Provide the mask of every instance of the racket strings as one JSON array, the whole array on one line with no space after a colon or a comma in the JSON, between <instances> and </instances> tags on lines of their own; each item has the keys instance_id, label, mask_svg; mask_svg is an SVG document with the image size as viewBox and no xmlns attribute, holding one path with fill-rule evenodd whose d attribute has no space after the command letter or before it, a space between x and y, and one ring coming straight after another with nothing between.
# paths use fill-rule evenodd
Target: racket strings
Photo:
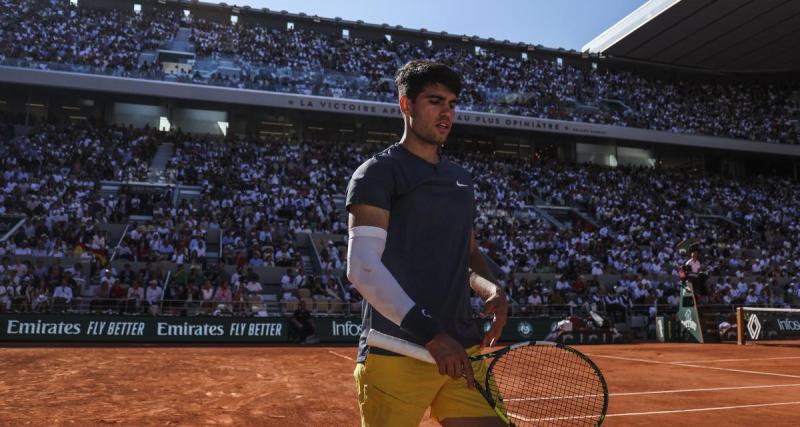
<instances>
[{"instance_id":1,"label":"racket strings","mask_svg":"<svg viewBox=\"0 0 800 427\"><path fill-rule=\"evenodd\" d=\"M603 384L594 368L576 353L556 346L531 345L515 349L499 357L491 368L488 389L497 404L502 406L513 423L518 426L537 425L572 426L592 426L597 424L605 407L605 392Z\"/></svg>"}]
</instances>

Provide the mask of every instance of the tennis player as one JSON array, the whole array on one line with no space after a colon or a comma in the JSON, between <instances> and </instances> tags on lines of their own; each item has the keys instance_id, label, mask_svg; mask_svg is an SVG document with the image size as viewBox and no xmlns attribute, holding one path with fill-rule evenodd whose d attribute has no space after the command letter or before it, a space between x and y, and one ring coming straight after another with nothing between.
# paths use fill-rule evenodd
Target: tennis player
<instances>
[{"instance_id":1,"label":"tennis player","mask_svg":"<svg viewBox=\"0 0 800 427\"><path fill-rule=\"evenodd\" d=\"M478 249L473 228L475 206L473 182L469 173L439 153L453 126L458 95L462 86L460 76L447 66L415 59L398 70L395 75L405 127L402 140L364 162L354 173L348 185L346 201L349 219L348 277L367 302L363 313L362 332L355 374L363 426L417 426L430 406L431 416L447 427L492 426L504 425L472 385L473 378L484 379L486 370L481 362L470 363L467 357L499 339L507 318L508 301L501 288L493 283L486 264ZM432 365L365 345L366 334L372 329L425 346L438 364ZM484 316L494 316L492 326L484 336L470 314L470 287L485 300Z\"/></svg>"}]
</instances>

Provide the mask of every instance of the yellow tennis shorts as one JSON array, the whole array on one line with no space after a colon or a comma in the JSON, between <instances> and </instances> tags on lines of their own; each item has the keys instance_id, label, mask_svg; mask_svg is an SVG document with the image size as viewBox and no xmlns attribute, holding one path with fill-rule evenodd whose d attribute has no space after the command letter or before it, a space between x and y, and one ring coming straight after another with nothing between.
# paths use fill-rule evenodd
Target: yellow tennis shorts
<instances>
[{"instance_id":1,"label":"yellow tennis shorts","mask_svg":"<svg viewBox=\"0 0 800 427\"><path fill-rule=\"evenodd\" d=\"M365 363L358 363L354 372L357 387L362 423L362 427L417 427L429 406L431 410L431 417L440 421L449 418L474 417L496 417L495 412L476 389L468 389L464 378L454 379L438 373L438 366L407 357L369 354ZM483 361L471 362L476 380L482 384L485 379L487 368ZM480 346L473 346L466 350L471 356L480 350Z\"/></svg>"}]
</instances>

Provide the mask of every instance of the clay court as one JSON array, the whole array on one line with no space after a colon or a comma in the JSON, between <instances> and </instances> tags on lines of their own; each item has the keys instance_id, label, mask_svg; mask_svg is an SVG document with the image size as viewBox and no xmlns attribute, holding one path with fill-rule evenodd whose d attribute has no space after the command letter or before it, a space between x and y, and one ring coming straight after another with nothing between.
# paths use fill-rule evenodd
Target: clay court
<instances>
[{"instance_id":1,"label":"clay court","mask_svg":"<svg viewBox=\"0 0 800 427\"><path fill-rule=\"evenodd\" d=\"M359 424L352 375L355 347L213 346L58 346L19 346L0 348L0 368L5 374L0 382L0 426L226 426L355 426ZM611 395L606 426L796 426L800 408L800 353L797 341L780 345L738 346L734 344L648 344L577 346L597 363L606 377ZM439 425L426 419L422 426Z\"/></svg>"}]
</instances>

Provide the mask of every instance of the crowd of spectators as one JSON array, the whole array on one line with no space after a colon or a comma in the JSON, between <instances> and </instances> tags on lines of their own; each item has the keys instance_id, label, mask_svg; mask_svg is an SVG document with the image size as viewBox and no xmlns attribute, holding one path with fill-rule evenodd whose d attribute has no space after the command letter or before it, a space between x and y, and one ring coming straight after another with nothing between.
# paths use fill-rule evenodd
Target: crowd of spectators
<instances>
[{"instance_id":1,"label":"crowd of spectators","mask_svg":"<svg viewBox=\"0 0 800 427\"><path fill-rule=\"evenodd\" d=\"M605 298L623 298L623 303L677 305L678 271L689 255L676 250L680 242L695 238L703 248L703 269L713 276L711 302L721 304L778 305L799 304L798 283L800 276L800 248L794 240L800 230L800 204L797 199L798 183L772 177L759 177L743 180L701 175L690 171L671 172L655 168L607 167L550 162L528 162L468 154L460 159L474 175L479 203L476 225L482 250L495 260L507 278L512 297L520 304L554 305L618 304ZM574 207L587 213L597 223L575 220L562 229L544 220L533 204ZM562 274L566 281L532 280L532 274ZM608 282L585 285L605 275L621 278Z\"/></svg>"},{"instance_id":2,"label":"crowd of spectators","mask_svg":"<svg viewBox=\"0 0 800 427\"><path fill-rule=\"evenodd\" d=\"M121 12L114 10L97 10L86 8L78 8L65 1L33 0L20 1L0 0L0 57L21 58L34 62L53 63L62 63L87 66L110 72L136 69L139 65L140 52L157 49L173 37L179 25L176 15L164 11L147 15Z\"/></svg>"},{"instance_id":3,"label":"crowd of spectators","mask_svg":"<svg viewBox=\"0 0 800 427\"><path fill-rule=\"evenodd\" d=\"M51 257L56 262L61 258L80 255L94 267L105 263L111 258L156 266L165 260L205 278L205 272L227 264L240 268L273 267L299 268L303 263L294 243L298 230L341 234L346 227L332 196L343 192L353 159L347 158L347 150L329 151L333 143L286 144L282 141L232 137L221 140L176 132L168 133L83 122L70 122L59 125L46 124L32 129L27 136L3 139L0 150L4 172L0 179L0 213L25 218L23 227L0 245L0 256L23 257ZM174 144L175 152L167 167L170 182L202 187L200 198L174 201L171 187L150 187L143 191L125 182L147 180L149 164L160 144ZM322 278L303 273L302 279L332 289L331 272L343 269L343 254L323 247ZM208 309L212 301L243 309L244 304L233 305L218 293L224 283L217 279L197 282L198 301L209 300L198 308ZM146 302L150 280L163 287L166 277L162 272L151 272L155 276L121 282L122 289L132 289L136 281ZM209 262L207 242L210 233L219 233L221 254L214 262ZM134 305L115 303L113 308L99 307L103 310L137 311L148 308L137 300ZM111 285L97 282L96 296L103 301L115 290ZM108 224L129 225L120 239L111 240ZM236 279L229 284L232 298L248 296ZM102 181L122 182L117 191L104 191ZM166 288L167 296L183 298L176 288ZM88 292L75 290L75 298ZM51 299L56 289L49 287ZM347 300L343 291L340 300Z\"/></svg>"},{"instance_id":4,"label":"crowd of spectators","mask_svg":"<svg viewBox=\"0 0 800 427\"><path fill-rule=\"evenodd\" d=\"M80 292L82 284L88 279L90 273L83 263L78 263L66 268L56 263L49 264L46 257L40 257L33 261L29 260L21 261L4 254L0 260L0 312L14 311L19 312L61 312L71 309L74 299Z\"/></svg>"},{"instance_id":5,"label":"crowd of spectators","mask_svg":"<svg viewBox=\"0 0 800 427\"><path fill-rule=\"evenodd\" d=\"M354 160L348 157L349 150L341 143L308 142L301 144L288 144L278 139L259 140L250 138L230 137L213 144L201 139L188 139L177 144L174 154L167 167L168 175L185 184L200 185L203 189L202 197L193 209L192 215L221 228L225 261L232 264L255 266L277 267L298 266L300 254L293 248L297 232L302 230L344 233L346 226L332 196L343 193Z\"/></svg>"},{"instance_id":6,"label":"crowd of spectators","mask_svg":"<svg viewBox=\"0 0 800 427\"><path fill-rule=\"evenodd\" d=\"M395 102L392 73L401 64L413 58L428 58L452 65L463 74L466 88L460 99L461 109L615 125L676 132L795 144L800 140L797 120L800 113L800 85L797 81L689 80L660 79L642 74L591 66L591 61L566 62L550 57L532 55L528 58L504 56L483 48L480 52L431 44L368 40L355 37L335 37L308 30L275 29L257 25L220 23L166 11L148 14L93 10L44 1L15 2L0 0L0 61L25 61L32 66L57 63L84 67L86 71L196 83ZM139 59L142 52L153 51L171 40L181 26L190 30L196 62L168 72L158 63ZM240 70L234 73L215 72L218 68L202 68L201 64L213 64L226 57Z\"/></svg>"},{"instance_id":7,"label":"crowd of spectators","mask_svg":"<svg viewBox=\"0 0 800 427\"><path fill-rule=\"evenodd\" d=\"M108 251L110 243L108 234L99 224L126 222L128 215L137 211L142 205L141 199L124 191L112 196L101 195L101 180L124 181L146 179L149 161L157 148L153 131L116 126L94 126L88 123L75 123L65 126L45 124L35 128L28 135L16 138L0 137L0 215L21 215L27 220L19 232L0 245L0 254L47 256L62 257L70 254L83 243L86 256L90 256L89 250Z\"/></svg>"},{"instance_id":8,"label":"crowd of spectators","mask_svg":"<svg viewBox=\"0 0 800 427\"><path fill-rule=\"evenodd\" d=\"M636 127L683 133L691 133L775 142L798 143L797 115L800 111L797 82L784 84L751 82L667 81L621 71L601 70L589 67L566 64L553 58L532 57L526 60L497 54L487 50L477 52L454 48L332 37L306 30L285 31L258 26L222 24L196 19L191 22L193 39L204 55L232 55L244 69L238 80L227 80L227 84L253 88L291 85L295 91L307 94L375 99L392 102L396 92L390 81L396 66L414 58L429 58L448 64L461 71L467 88L460 98L459 105L461 109ZM352 78L337 80L329 77L338 73Z\"/></svg>"},{"instance_id":9,"label":"crowd of spectators","mask_svg":"<svg viewBox=\"0 0 800 427\"><path fill-rule=\"evenodd\" d=\"M34 291L41 287L38 279L18 272L35 270L15 257L61 257L81 254L88 262L99 252L123 261L151 263L152 267L117 280L124 294L89 271L81 273L101 286L98 297L115 294L127 301L117 310L146 310L150 282L163 289L167 277L158 262L174 262L190 283L164 289L162 298L196 301L200 309L216 310L220 302L230 309L241 307L264 283L253 272L262 266L289 269L281 283L284 302L309 297L341 304L359 301L350 288L337 285L345 266L345 216L335 197L344 194L349 174L377 147L346 141L291 141L231 136L223 139L124 127L73 123L59 126L44 124L26 136L3 140L0 145L3 173L0 177L0 213L23 215L27 220L19 231L0 245L0 253L18 267L2 269L0 297L9 310L15 308L13 295L28 295L24 308L34 310L35 295L11 289L25 283ZM482 153L445 150L445 154L464 166L473 174L478 207L475 222L481 249L500 268L502 282L521 311L539 305L624 307L634 304L676 304L678 269L688 257L675 248L686 239L700 239L703 269L711 275L711 300L718 304L797 305L800 250L793 237L800 233L800 201L797 182L774 177L727 178L652 168L602 166L504 157ZM200 198L175 202L169 190L153 201L123 187L112 196L102 193L100 180L146 179L149 163L160 144L174 143L175 153L167 165L167 176L175 183L200 186ZM340 237L318 243L320 274L307 271L295 245L297 233L305 230ZM588 220L572 218L560 227L548 220L537 205L571 207L585 213ZM210 262L207 256L209 232L221 234L219 262ZM112 241L106 224L130 224L120 242ZM126 299L135 281L142 295L132 307ZM52 300L61 275L45 284ZM148 214L152 219L130 222L130 214ZM67 299L62 288L58 297L71 300L81 293L75 288ZM225 264L237 268L232 277L223 272Z\"/></svg>"}]
</instances>

